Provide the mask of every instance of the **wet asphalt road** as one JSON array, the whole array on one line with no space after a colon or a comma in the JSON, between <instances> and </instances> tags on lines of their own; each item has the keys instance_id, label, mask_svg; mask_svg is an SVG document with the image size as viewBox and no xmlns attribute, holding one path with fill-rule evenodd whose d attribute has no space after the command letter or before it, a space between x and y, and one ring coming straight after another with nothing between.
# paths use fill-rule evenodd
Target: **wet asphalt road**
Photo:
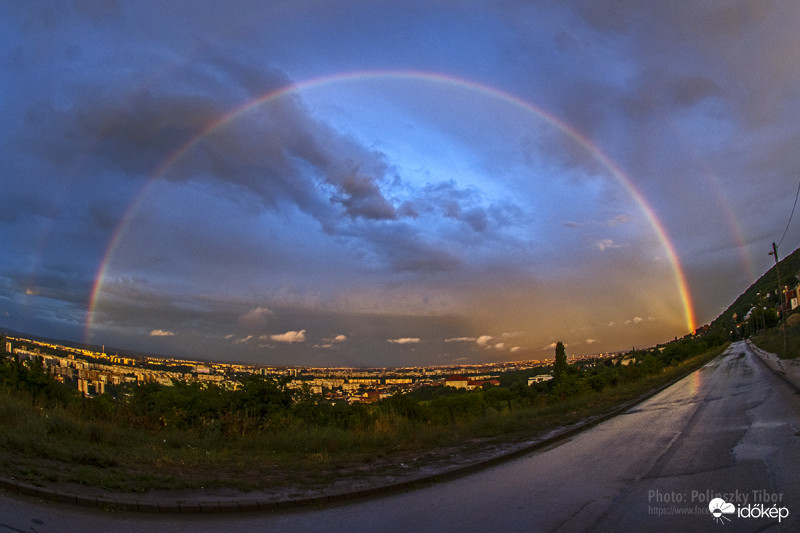
<instances>
[{"instance_id":1,"label":"wet asphalt road","mask_svg":"<svg viewBox=\"0 0 800 533\"><path fill-rule=\"evenodd\" d=\"M69 531L159 532L192 531L204 532L297 531L311 532L366 531L427 532L474 531L800 531L800 397L762 364L744 343L737 343L725 354L649 400L619 416L549 448L469 476L412 491L323 508L256 514L184 516L113 513L0 495L0 531L42 532ZM709 501L720 495L735 512L713 516L709 510Z\"/></svg>"}]
</instances>

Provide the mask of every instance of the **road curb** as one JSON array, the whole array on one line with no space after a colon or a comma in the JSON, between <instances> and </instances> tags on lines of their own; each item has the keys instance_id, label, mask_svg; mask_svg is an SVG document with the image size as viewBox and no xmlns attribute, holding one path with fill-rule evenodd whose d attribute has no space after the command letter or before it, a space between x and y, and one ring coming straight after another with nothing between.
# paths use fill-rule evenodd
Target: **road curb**
<instances>
[{"instance_id":1,"label":"road curb","mask_svg":"<svg viewBox=\"0 0 800 533\"><path fill-rule=\"evenodd\" d=\"M785 371L775 368L771 363L771 361L767 360L763 354L771 354L777 356L758 347L749 340L746 341L748 346L762 363L774 374L784 380L796 393L800 393L800 385L787 375Z\"/></svg>"},{"instance_id":2,"label":"road curb","mask_svg":"<svg viewBox=\"0 0 800 533\"><path fill-rule=\"evenodd\" d=\"M15 480L0 477L0 488L22 496L86 507L145 513L198 514L238 513L271 511L340 503L398 492L425 485L458 478L545 448L576 435L618 415L647 400L708 364L686 372L667 383L619 406L607 413L585 420L534 443L473 463L393 483L349 491L328 493L296 498L247 498L227 500L193 500L187 499L156 501L118 495L112 497L80 495L72 492L37 486ZM712 360L725 354L728 350Z\"/></svg>"}]
</instances>

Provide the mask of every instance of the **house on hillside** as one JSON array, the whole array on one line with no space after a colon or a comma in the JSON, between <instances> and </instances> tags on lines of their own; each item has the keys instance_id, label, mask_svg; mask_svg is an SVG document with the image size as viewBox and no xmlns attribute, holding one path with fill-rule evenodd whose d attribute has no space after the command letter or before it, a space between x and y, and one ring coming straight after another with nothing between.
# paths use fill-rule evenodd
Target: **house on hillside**
<instances>
[{"instance_id":1,"label":"house on hillside","mask_svg":"<svg viewBox=\"0 0 800 533\"><path fill-rule=\"evenodd\" d=\"M444 385L456 388L469 388L470 380L464 376L458 375L452 375L445 379Z\"/></svg>"},{"instance_id":2,"label":"house on hillside","mask_svg":"<svg viewBox=\"0 0 800 533\"><path fill-rule=\"evenodd\" d=\"M540 375L533 376L528 378L528 386L531 386L532 384L545 382L553 379L553 376L550 374L538 374Z\"/></svg>"},{"instance_id":3,"label":"house on hillside","mask_svg":"<svg viewBox=\"0 0 800 533\"><path fill-rule=\"evenodd\" d=\"M792 289L785 291L785 304L789 310L795 310L800 304L800 299L797 298L800 293L800 283Z\"/></svg>"}]
</instances>

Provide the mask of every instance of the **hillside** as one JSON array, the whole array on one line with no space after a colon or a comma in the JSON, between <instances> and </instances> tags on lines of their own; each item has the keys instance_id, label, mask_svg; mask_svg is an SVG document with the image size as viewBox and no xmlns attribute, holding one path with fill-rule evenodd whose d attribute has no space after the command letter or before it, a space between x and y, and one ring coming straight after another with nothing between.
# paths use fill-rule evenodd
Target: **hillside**
<instances>
[{"instance_id":1,"label":"hillside","mask_svg":"<svg viewBox=\"0 0 800 533\"><path fill-rule=\"evenodd\" d=\"M778 303L777 295L778 281L775 267L774 265L766 272L736 299L724 312L711 323L711 331L716 334L722 330L729 331L733 321L734 312L740 320L758 302L763 299L774 306ZM779 269L783 286L794 287L797 283L800 270L800 247L779 262Z\"/></svg>"}]
</instances>

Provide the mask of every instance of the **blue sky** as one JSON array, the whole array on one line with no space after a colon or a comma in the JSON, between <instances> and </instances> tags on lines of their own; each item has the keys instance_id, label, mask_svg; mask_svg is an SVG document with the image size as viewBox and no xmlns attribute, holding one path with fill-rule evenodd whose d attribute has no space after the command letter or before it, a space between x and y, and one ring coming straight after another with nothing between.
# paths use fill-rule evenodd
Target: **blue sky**
<instances>
[{"instance_id":1,"label":"blue sky","mask_svg":"<svg viewBox=\"0 0 800 533\"><path fill-rule=\"evenodd\" d=\"M709 323L770 265L771 243L783 236L797 189L800 79L800 9L789 3L739 2L663 4L637 2L232 2L135 2L7 3L0 26L2 206L0 210L0 326L41 335L166 354L265 364L388 366L551 358L554 342L563 340L572 354L594 353L655 344L687 333L687 294L696 324ZM779 250L783 256L798 247L798 231L792 223Z\"/></svg>"}]
</instances>

